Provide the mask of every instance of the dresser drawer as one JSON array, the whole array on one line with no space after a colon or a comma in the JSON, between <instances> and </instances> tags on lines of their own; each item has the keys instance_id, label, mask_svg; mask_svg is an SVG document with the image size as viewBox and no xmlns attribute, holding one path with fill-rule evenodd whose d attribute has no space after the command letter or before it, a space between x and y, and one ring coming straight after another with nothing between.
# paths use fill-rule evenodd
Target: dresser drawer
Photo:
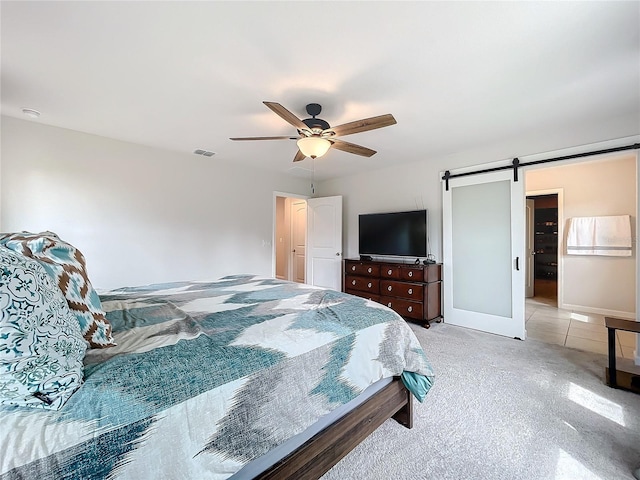
<instances>
[{"instance_id":1,"label":"dresser drawer","mask_svg":"<svg viewBox=\"0 0 640 480\"><path fill-rule=\"evenodd\" d=\"M401 274L400 278L404 280L409 280L413 281L420 282L424 281L424 269L420 266L411 267L407 266L403 266L401 269Z\"/></svg>"},{"instance_id":2,"label":"dresser drawer","mask_svg":"<svg viewBox=\"0 0 640 480\"><path fill-rule=\"evenodd\" d=\"M424 294L424 285L417 283L404 282L389 280L381 280L380 285L380 291L381 295L399 297L421 301L422 301Z\"/></svg>"},{"instance_id":3,"label":"dresser drawer","mask_svg":"<svg viewBox=\"0 0 640 480\"><path fill-rule=\"evenodd\" d=\"M421 323L428 328L430 321L442 319L441 305L442 271L442 264L433 264L392 262L371 260L362 258L358 259L344 259L344 283L343 288L346 293L374 301L389 307L407 320Z\"/></svg>"},{"instance_id":4,"label":"dresser drawer","mask_svg":"<svg viewBox=\"0 0 640 480\"><path fill-rule=\"evenodd\" d=\"M346 293L377 302L379 303L380 299L379 295L368 292L360 291L347 288L346 290L345 288L345 293Z\"/></svg>"},{"instance_id":5,"label":"dresser drawer","mask_svg":"<svg viewBox=\"0 0 640 480\"><path fill-rule=\"evenodd\" d=\"M351 262L347 261L345 265L345 274L376 277L380 277L380 267L379 265L364 263L355 262Z\"/></svg>"},{"instance_id":6,"label":"dresser drawer","mask_svg":"<svg viewBox=\"0 0 640 480\"><path fill-rule=\"evenodd\" d=\"M401 279L401 267L399 266L389 265L391 266L382 265L380 269L380 278Z\"/></svg>"},{"instance_id":7,"label":"dresser drawer","mask_svg":"<svg viewBox=\"0 0 640 480\"><path fill-rule=\"evenodd\" d=\"M423 304L420 302L385 296L380 296L380 303L390 308L402 316L414 319L423 320Z\"/></svg>"},{"instance_id":8,"label":"dresser drawer","mask_svg":"<svg viewBox=\"0 0 640 480\"><path fill-rule=\"evenodd\" d=\"M345 275L345 290L348 289L374 293L377 294L379 293L379 284L380 280L376 278L371 278L359 276L349 275Z\"/></svg>"}]
</instances>

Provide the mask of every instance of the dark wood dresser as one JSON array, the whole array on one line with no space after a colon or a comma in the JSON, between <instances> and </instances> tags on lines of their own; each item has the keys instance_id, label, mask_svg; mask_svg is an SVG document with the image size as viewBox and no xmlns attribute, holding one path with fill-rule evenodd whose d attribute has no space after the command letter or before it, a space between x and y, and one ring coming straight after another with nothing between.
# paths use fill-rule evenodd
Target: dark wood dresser
<instances>
[{"instance_id":1,"label":"dark wood dresser","mask_svg":"<svg viewBox=\"0 0 640 480\"><path fill-rule=\"evenodd\" d=\"M344 292L373 300L389 307L407 319L422 323L428 329L431 321L442 321L441 304L442 264L419 264L397 263L382 261L370 261L352 260L346 259L345 265Z\"/></svg>"}]
</instances>

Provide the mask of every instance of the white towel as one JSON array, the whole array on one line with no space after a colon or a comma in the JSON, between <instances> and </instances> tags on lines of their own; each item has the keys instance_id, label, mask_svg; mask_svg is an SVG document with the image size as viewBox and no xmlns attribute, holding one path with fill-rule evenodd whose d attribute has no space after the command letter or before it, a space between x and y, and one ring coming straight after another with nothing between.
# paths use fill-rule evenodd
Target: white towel
<instances>
[{"instance_id":1,"label":"white towel","mask_svg":"<svg viewBox=\"0 0 640 480\"><path fill-rule=\"evenodd\" d=\"M617 216L582 217L575 217L571 219L567 238L567 254L577 255L632 256L632 244L630 215L619 215Z\"/></svg>"}]
</instances>

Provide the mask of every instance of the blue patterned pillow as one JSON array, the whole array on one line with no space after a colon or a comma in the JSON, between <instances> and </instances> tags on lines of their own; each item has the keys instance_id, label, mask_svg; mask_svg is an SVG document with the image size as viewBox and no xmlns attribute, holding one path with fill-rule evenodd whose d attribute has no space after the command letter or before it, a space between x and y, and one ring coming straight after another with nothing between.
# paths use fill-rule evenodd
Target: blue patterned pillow
<instances>
[{"instance_id":1,"label":"blue patterned pillow","mask_svg":"<svg viewBox=\"0 0 640 480\"><path fill-rule=\"evenodd\" d=\"M64 297L50 276L39 263L0 246L0 403L29 406L58 410L82 383L83 373L83 359L87 346L75 317L71 312Z\"/></svg>"},{"instance_id":2,"label":"blue patterned pillow","mask_svg":"<svg viewBox=\"0 0 640 480\"><path fill-rule=\"evenodd\" d=\"M99 297L93 288L88 278L85 260L81 252L72 245L62 240L54 232L44 232L38 233L23 232L17 233L1 234L0 239L0 245L28 257L38 261L53 278L64 295L72 312L76 316L85 339L89 342L90 348L103 348L115 345L111 332L111 326L105 316Z\"/></svg>"}]
</instances>

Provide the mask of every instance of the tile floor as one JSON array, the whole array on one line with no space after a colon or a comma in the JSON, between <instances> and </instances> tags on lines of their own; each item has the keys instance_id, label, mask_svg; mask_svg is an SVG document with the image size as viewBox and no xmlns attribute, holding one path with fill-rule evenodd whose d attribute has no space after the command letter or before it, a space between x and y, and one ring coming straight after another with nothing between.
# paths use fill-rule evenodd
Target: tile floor
<instances>
[{"instance_id":1,"label":"tile floor","mask_svg":"<svg viewBox=\"0 0 640 480\"><path fill-rule=\"evenodd\" d=\"M526 298L525 309L527 337L534 339L587 351L604 354L608 354L607 333L603 315L591 314L567 310L557 309L555 299L542 297ZM616 331L617 339L616 352L618 357L633 359L636 346L636 333Z\"/></svg>"}]
</instances>

